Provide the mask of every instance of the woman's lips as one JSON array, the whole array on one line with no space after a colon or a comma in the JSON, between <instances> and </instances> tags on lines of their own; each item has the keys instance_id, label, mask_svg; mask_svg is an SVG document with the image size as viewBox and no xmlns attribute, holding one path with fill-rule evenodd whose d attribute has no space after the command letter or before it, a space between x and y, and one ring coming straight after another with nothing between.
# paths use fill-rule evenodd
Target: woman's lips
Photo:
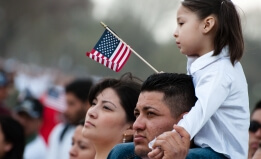
<instances>
[{"instance_id":1,"label":"woman's lips","mask_svg":"<svg viewBox=\"0 0 261 159\"><path fill-rule=\"evenodd\" d=\"M86 121L85 123L85 127L87 127L91 126L95 127L95 125L89 121Z\"/></svg>"}]
</instances>

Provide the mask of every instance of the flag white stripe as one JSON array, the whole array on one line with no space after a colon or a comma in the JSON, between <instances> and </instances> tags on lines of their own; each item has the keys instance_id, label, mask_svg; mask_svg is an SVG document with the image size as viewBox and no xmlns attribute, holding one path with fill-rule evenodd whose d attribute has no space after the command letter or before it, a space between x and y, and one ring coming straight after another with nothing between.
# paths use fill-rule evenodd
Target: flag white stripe
<instances>
[{"instance_id":1,"label":"flag white stripe","mask_svg":"<svg viewBox=\"0 0 261 159\"><path fill-rule=\"evenodd\" d=\"M117 54L122 44L122 42L120 42L114 52L110 58L111 59L113 59Z\"/></svg>"},{"instance_id":2,"label":"flag white stripe","mask_svg":"<svg viewBox=\"0 0 261 159\"><path fill-rule=\"evenodd\" d=\"M121 54L124 54L124 51L126 47L126 45L124 45L124 46L115 60L114 63L118 63L119 59L124 55Z\"/></svg>"},{"instance_id":3,"label":"flag white stripe","mask_svg":"<svg viewBox=\"0 0 261 159\"><path fill-rule=\"evenodd\" d=\"M114 63L113 68L114 71L116 71L117 67L117 65L118 64Z\"/></svg>"},{"instance_id":4,"label":"flag white stripe","mask_svg":"<svg viewBox=\"0 0 261 159\"><path fill-rule=\"evenodd\" d=\"M121 66L124 62L130 53L129 47L128 49L127 47L127 51L126 51L124 56L122 60L120 62L118 67L122 67Z\"/></svg>"},{"instance_id":5,"label":"flag white stripe","mask_svg":"<svg viewBox=\"0 0 261 159\"><path fill-rule=\"evenodd\" d=\"M112 69L112 62L109 62L109 63L108 67Z\"/></svg>"}]
</instances>

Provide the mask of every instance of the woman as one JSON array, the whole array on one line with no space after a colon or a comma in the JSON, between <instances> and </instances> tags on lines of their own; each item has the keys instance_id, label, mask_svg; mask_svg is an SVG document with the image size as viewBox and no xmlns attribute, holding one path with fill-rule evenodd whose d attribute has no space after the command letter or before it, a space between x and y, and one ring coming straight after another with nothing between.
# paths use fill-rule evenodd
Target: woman
<instances>
[{"instance_id":1,"label":"woman","mask_svg":"<svg viewBox=\"0 0 261 159\"><path fill-rule=\"evenodd\" d=\"M82 121L76 128L74 134L72 138L72 146L70 150L70 159L94 159L95 155L95 149L93 145L89 140L88 138L83 137L82 132L83 127L84 125L84 121Z\"/></svg>"},{"instance_id":2,"label":"woman","mask_svg":"<svg viewBox=\"0 0 261 159\"><path fill-rule=\"evenodd\" d=\"M91 106L88 111L86 115L85 124L83 130L83 136L91 140L96 150L95 159L105 159L111 150L116 144L128 141L127 136L130 130L132 130L132 125L135 120L134 111L138 98L140 92L141 82L140 80L134 77L129 73L122 76L119 80L110 78L104 80L97 84L90 90L89 99Z\"/></svg>"},{"instance_id":3,"label":"woman","mask_svg":"<svg viewBox=\"0 0 261 159\"><path fill-rule=\"evenodd\" d=\"M17 121L10 117L6 116L0 116L0 159L23 159L23 154L25 145L25 141L24 130L23 128Z\"/></svg>"}]
</instances>

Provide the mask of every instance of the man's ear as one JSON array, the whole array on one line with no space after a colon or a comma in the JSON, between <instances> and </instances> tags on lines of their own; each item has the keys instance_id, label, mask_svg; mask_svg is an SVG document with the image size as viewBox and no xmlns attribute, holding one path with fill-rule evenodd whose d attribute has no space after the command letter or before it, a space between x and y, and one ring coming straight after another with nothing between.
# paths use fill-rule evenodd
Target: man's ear
<instances>
[{"instance_id":1,"label":"man's ear","mask_svg":"<svg viewBox=\"0 0 261 159\"><path fill-rule=\"evenodd\" d=\"M178 121L180 121L183 117L184 115L188 113L189 112L185 112L183 113L178 117Z\"/></svg>"},{"instance_id":2,"label":"man's ear","mask_svg":"<svg viewBox=\"0 0 261 159\"><path fill-rule=\"evenodd\" d=\"M216 18L212 15L211 15L207 17L203 20L203 28L202 32L205 34L209 33L210 31L214 30L214 29L216 22Z\"/></svg>"}]
</instances>

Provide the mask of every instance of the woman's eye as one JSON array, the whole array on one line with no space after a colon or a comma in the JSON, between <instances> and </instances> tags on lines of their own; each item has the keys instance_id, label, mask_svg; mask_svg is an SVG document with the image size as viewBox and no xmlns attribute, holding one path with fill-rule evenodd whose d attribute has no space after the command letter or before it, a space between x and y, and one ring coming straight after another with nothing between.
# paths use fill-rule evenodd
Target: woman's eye
<instances>
[{"instance_id":1,"label":"woman's eye","mask_svg":"<svg viewBox=\"0 0 261 159\"><path fill-rule=\"evenodd\" d=\"M91 106L95 106L96 104L96 102L92 102L91 105Z\"/></svg>"},{"instance_id":2,"label":"woman's eye","mask_svg":"<svg viewBox=\"0 0 261 159\"><path fill-rule=\"evenodd\" d=\"M141 114L138 113L134 113L134 115L136 118Z\"/></svg>"},{"instance_id":3,"label":"woman's eye","mask_svg":"<svg viewBox=\"0 0 261 159\"><path fill-rule=\"evenodd\" d=\"M181 26L185 23L179 23L180 27Z\"/></svg>"},{"instance_id":4,"label":"woman's eye","mask_svg":"<svg viewBox=\"0 0 261 159\"><path fill-rule=\"evenodd\" d=\"M113 110L111 108L107 106L103 106L104 109L109 110Z\"/></svg>"}]
</instances>

